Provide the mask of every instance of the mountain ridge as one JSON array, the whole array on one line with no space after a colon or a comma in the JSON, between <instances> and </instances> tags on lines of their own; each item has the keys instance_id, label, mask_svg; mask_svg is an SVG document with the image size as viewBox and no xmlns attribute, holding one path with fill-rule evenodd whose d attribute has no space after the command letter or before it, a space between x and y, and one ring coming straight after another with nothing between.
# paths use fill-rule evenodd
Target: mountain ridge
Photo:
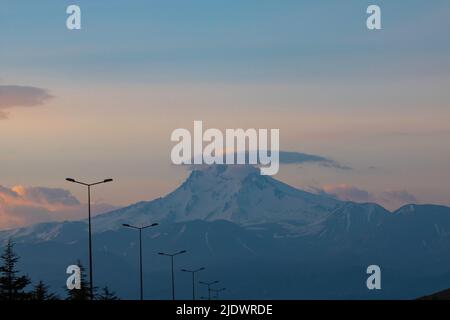
<instances>
[{"instance_id":1,"label":"mountain ridge","mask_svg":"<svg viewBox=\"0 0 450 320\"><path fill-rule=\"evenodd\" d=\"M260 175L256 167L245 165L240 166L214 165L192 170L188 178L173 191L164 196L148 201L143 201L93 217L93 232L98 233L121 228L122 223L145 224L157 221L171 223L198 220L208 221L225 220L242 226L275 223L283 225L297 235L316 235L332 237L346 233L358 233L371 232L394 216L398 216L398 221L408 216L421 220L427 212L438 212L431 215L438 216L450 212L450 208L442 205L419 204L407 204L392 212L375 203L360 203L338 200L330 196L315 194L296 188L270 177ZM43 241L53 238L58 232L75 232L69 228L85 229L86 220L67 222L47 222L21 228L0 231L0 241L9 237L26 238Z\"/></svg>"}]
</instances>

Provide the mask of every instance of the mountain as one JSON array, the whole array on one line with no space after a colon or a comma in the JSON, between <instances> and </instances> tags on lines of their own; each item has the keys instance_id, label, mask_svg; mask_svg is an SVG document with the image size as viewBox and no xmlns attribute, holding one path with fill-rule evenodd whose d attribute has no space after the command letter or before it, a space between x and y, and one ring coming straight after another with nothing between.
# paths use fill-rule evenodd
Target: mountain
<instances>
[{"instance_id":1,"label":"mountain","mask_svg":"<svg viewBox=\"0 0 450 320\"><path fill-rule=\"evenodd\" d=\"M223 298L296 299L376 299L381 298L410 299L447 288L450 283L450 207L434 205L407 205L391 213L377 204L340 201L325 195L315 195L292 187L267 176L261 176L255 168L248 166L209 166L193 171L185 182L170 194L155 200L142 202L98 216L93 219L94 235L94 275L98 286L108 285L124 298L136 298L138 284L137 273L137 232L121 227L122 223L139 224L159 222L160 226L143 231L146 297L151 298L170 298L170 276L167 257L158 256L157 252L185 249L188 253L177 257L177 270L183 267L207 266L201 279L220 279L228 289ZM65 281L65 268L79 258L87 263L87 223L83 221L38 224L30 227L0 232L0 242L12 236L23 259L22 266L33 278L45 280L55 288L63 288ZM372 264L378 264L382 270L382 291L369 291L366 286L366 267ZM180 297L189 298L189 278L177 271L177 290Z\"/></svg>"},{"instance_id":2,"label":"mountain","mask_svg":"<svg viewBox=\"0 0 450 320\"><path fill-rule=\"evenodd\" d=\"M218 165L205 167L201 170L193 170L188 179L173 192L162 198L147 202L142 202L95 218L95 227L97 231L113 229L130 220L142 224L158 221L164 221L179 222L197 220L211 221L220 220L227 220L241 225L292 220L307 224L327 217L333 209L337 207L340 202L330 197L312 194L292 187L268 176L260 175L259 170L252 166L235 166Z\"/></svg>"}]
</instances>

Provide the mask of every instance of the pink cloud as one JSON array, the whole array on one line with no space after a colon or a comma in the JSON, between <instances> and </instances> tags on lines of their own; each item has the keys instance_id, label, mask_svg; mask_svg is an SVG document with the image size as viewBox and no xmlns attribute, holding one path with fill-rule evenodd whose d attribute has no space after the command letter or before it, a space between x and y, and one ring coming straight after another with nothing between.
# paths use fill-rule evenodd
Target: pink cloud
<instances>
[{"instance_id":1,"label":"pink cloud","mask_svg":"<svg viewBox=\"0 0 450 320\"><path fill-rule=\"evenodd\" d=\"M337 185L327 185L323 186L323 191L328 194L332 195L341 200L359 202L370 202L374 200L372 196L368 191L360 189L354 186L346 184L339 184Z\"/></svg>"},{"instance_id":2,"label":"pink cloud","mask_svg":"<svg viewBox=\"0 0 450 320\"><path fill-rule=\"evenodd\" d=\"M397 208L406 204L417 203L418 201L416 197L410 193L404 190L388 190L390 191L385 191L381 193L378 197L380 202L383 203L387 207L392 207Z\"/></svg>"},{"instance_id":3,"label":"pink cloud","mask_svg":"<svg viewBox=\"0 0 450 320\"><path fill-rule=\"evenodd\" d=\"M327 184L320 189L314 188L320 193L325 193L343 201L350 201L362 203L371 202L377 203L390 210L394 210L406 204L418 203L417 198L406 190L389 190L378 193L373 193L348 184Z\"/></svg>"},{"instance_id":4,"label":"pink cloud","mask_svg":"<svg viewBox=\"0 0 450 320\"><path fill-rule=\"evenodd\" d=\"M8 113L3 110L8 109L14 107L32 107L44 104L48 100L52 98L52 97L46 89L39 88L30 86L8 85L0 85L0 119L5 119L8 117Z\"/></svg>"}]
</instances>

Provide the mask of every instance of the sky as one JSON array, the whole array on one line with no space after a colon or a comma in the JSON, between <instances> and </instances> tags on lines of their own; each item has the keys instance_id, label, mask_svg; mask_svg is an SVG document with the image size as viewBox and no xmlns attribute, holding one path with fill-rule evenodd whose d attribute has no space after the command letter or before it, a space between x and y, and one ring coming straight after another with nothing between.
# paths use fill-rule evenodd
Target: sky
<instances>
[{"instance_id":1,"label":"sky","mask_svg":"<svg viewBox=\"0 0 450 320\"><path fill-rule=\"evenodd\" d=\"M113 177L115 182L95 188L95 212L102 212L139 201L160 197L176 188L190 174L185 168L172 165L170 133L177 128L193 129L193 120L201 120L207 128L279 128L281 150L295 153L281 167L275 178L311 192L325 192L344 200L378 202L392 211L407 203L430 203L450 205L450 5L447 0L419 1L365 1L361 0L283 1L246 0L242 1L138 1L0 0L0 230L43 221L85 218L85 189L64 181L68 175L88 182ZM371 4L380 5L382 12L382 30L370 31L366 28L366 8ZM66 27L66 7L72 4L80 5L82 15L82 30L69 31ZM304 154L316 156L315 160L305 161Z\"/></svg>"}]
</instances>

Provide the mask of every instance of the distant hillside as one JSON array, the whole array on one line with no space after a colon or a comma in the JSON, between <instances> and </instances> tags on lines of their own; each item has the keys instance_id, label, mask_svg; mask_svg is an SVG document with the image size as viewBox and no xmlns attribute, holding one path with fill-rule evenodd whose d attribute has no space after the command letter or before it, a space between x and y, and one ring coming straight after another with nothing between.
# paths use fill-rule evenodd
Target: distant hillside
<instances>
[{"instance_id":1,"label":"distant hillside","mask_svg":"<svg viewBox=\"0 0 450 320\"><path fill-rule=\"evenodd\" d=\"M447 289L436 293L419 298L418 300L450 300L450 289Z\"/></svg>"}]
</instances>

